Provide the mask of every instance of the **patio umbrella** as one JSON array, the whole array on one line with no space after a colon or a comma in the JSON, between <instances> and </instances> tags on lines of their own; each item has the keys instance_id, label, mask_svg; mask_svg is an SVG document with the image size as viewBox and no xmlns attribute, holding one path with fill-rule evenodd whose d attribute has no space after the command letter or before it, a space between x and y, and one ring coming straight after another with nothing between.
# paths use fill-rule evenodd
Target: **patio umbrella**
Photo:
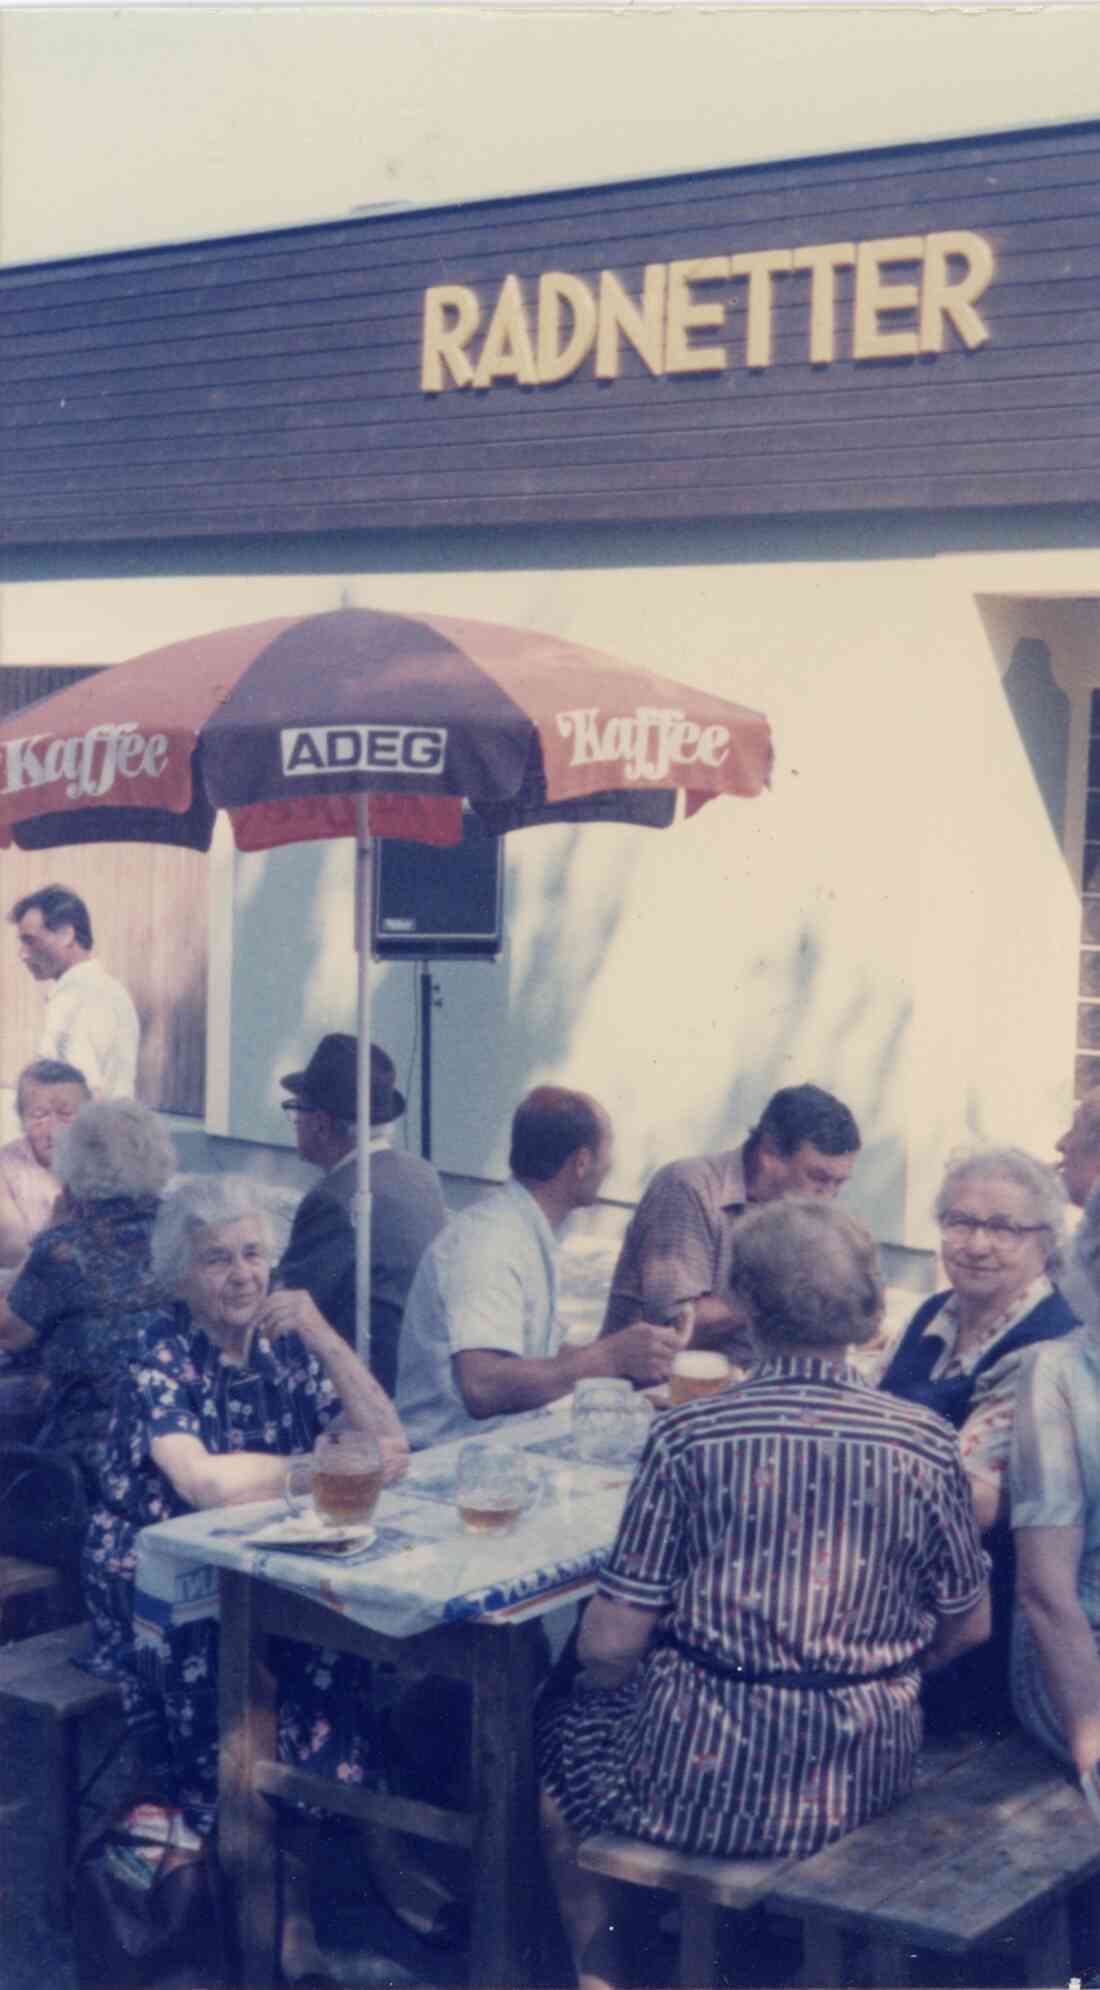
<instances>
[{"instance_id":1,"label":"patio umbrella","mask_svg":"<svg viewBox=\"0 0 1100 1990\"><path fill-rule=\"evenodd\" d=\"M364 1047L370 1040L370 844L377 835L445 844L460 841L463 803L474 809L490 834L549 822L615 820L663 828L674 820L679 790L691 815L717 794L757 796L770 778L771 747L768 723L759 713L553 636L481 621L348 608L222 629L145 653L30 705L0 724L0 845L45 849L92 841L156 841L206 850L218 808L227 810L238 847L247 851L353 834L357 843L358 1033ZM361 1149L357 1255L359 1348L369 1355L369 1197L365 1142ZM359 1126L369 1126L369 1060L362 1056L359 1077Z\"/></svg>"}]
</instances>

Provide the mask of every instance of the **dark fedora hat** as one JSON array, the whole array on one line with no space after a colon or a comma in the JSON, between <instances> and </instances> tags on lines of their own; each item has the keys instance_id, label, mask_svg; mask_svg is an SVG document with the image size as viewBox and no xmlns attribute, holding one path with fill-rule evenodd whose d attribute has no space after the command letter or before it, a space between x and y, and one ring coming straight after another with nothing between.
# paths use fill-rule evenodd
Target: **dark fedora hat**
<instances>
[{"instance_id":1,"label":"dark fedora hat","mask_svg":"<svg viewBox=\"0 0 1100 1990\"><path fill-rule=\"evenodd\" d=\"M285 1075L279 1082L305 1104L327 1112L334 1117L353 1122L357 1119L357 1084L358 1046L356 1037L346 1033L332 1033L322 1037L305 1070ZM395 1086L395 1066L379 1045L371 1044L371 1124L382 1125L397 1118L405 1111L405 1099Z\"/></svg>"}]
</instances>

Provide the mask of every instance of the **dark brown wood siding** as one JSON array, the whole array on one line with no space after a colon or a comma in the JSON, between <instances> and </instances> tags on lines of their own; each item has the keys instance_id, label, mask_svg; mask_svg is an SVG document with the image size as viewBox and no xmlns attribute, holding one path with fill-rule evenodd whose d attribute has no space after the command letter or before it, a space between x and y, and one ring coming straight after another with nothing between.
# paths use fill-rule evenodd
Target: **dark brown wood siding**
<instances>
[{"instance_id":1,"label":"dark brown wood siding","mask_svg":"<svg viewBox=\"0 0 1100 1990\"><path fill-rule=\"evenodd\" d=\"M20 898L58 881L84 898L92 918L97 957L130 989L141 1023L137 1094L145 1103L165 1111L201 1118L204 1110L208 910L208 859L190 850L135 844L91 844L38 852L0 850L0 922ZM0 923L0 1085L13 1086L21 1069L34 1058L42 1022L43 990L20 963L13 930ZM97 671L93 667L29 666L0 669L0 713L7 714Z\"/></svg>"},{"instance_id":2,"label":"dark brown wood siding","mask_svg":"<svg viewBox=\"0 0 1100 1990\"><path fill-rule=\"evenodd\" d=\"M508 523L668 519L1087 502L1100 499L1100 123L359 219L275 233L0 271L0 540L10 545ZM616 381L597 381L591 358L560 384L420 391L422 297L430 284L467 284L489 307L505 274L516 272L531 302L541 272L561 269L593 282L606 267L637 295L646 263L957 229L981 233L996 251L997 271L980 305L990 342L969 351L949 328L943 352L903 359L853 361L849 340L852 271L837 273L838 357L827 367L808 363L808 277L776 283L773 364L753 373L743 364L744 304L727 294L730 365L724 373L653 377L629 348Z\"/></svg>"}]
</instances>

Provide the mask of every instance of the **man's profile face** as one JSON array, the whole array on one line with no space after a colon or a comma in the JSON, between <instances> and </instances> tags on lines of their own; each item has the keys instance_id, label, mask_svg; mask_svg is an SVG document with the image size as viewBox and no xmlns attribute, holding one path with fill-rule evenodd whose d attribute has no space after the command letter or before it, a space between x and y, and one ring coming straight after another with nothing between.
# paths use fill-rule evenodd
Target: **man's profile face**
<instances>
[{"instance_id":1,"label":"man's profile face","mask_svg":"<svg viewBox=\"0 0 1100 1990\"><path fill-rule=\"evenodd\" d=\"M598 1146L594 1149L585 1147L579 1151L588 1157L588 1166L578 1184L577 1206L587 1206L596 1200L613 1163L614 1153L614 1139L613 1128L609 1118L601 1108L596 1108L601 1130Z\"/></svg>"},{"instance_id":2,"label":"man's profile face","mask_svg":"<svg viewBox=\"0 0 1100 1990\"><path fill-rule=\"evenodd\" d=\"M35 979L42 980L58 978L69 963L69 954L74 935L72 925L64 925L54 930L47 928L40 908L33 908L21 917L16 928L21 960Z\"/></svg>"},{"instance_id":3,"label":"man's profile face","mask_svg":"<svg viewBox=\"0 0 1100 1990\"><path fill-rule=\"evenodd\" d=\"M1083 1206L1095 1182L1100 1176L1100 1145L1094 1104L1092 1111L1087 1111L1083 1102L1078 1108L1071 1126L1055 1144L1061 1158L1058 1167L1068 1198L1077 1206Z\"/></svg>"},{"instance_id":4,"label":"man's profile face","mask_svg":"<svg viewBox=\"0 0 1100 1990\"><path fill-rule=\"evenodd\" d=\"M857 1156L852 1152L836 1155L823 1153L811 1141L802 1141L790 1156L782 1156L766 1142L761 1201L788 1196L809 1196L824 1199L833 1199L845 1185L851 1174Z\"/></svg>"}]
</instances>

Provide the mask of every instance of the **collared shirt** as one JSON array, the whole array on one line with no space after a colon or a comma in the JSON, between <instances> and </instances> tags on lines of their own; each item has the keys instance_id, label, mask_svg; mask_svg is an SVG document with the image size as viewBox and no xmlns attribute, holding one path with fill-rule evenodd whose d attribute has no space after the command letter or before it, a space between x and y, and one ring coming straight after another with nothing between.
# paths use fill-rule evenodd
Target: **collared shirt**
<instances>
[{"instance_id":1,"label":"collared shirt","mask_svg":"<svg viewBox=\"0 0 1100 1990\"><path fill-rule=\"evenodd\" d=\"M621 1830L689 1851L723 1856L805 1854L867 1820L909 1789L920 1736L918 1656L930 1642L939 1618L969 1611L982 1596L987 1571L955 1433L928 1410L879 1394L844 1363L790 1356L760 1363L740 1386L658 1417L625 1504L620 1530L598 1588L615 1601L661 1613L661 1635L632 1691L584 1693L544 1723L541 1770L574 1830ZM829 1690L717 1675L685 1650L746 1674L843 1675Z\"/></svg>"},{"instance_id":2,"label":"collared shirt","mask_svg":"<svg viewBox=\"0 0 1100 1990\"><path fill-rule=\"evenodd\" d=\"M557 1239L534 1196L512 1179L458 1214L439 1232L420 1260L406 1305L400 1340L396 1408L414 1450L491 1429L505 1418L474 1419L466 1408L455 1378L454 1358L459 1352L483 1349L525 1358L551 1358L562 1343L557 1313Z\"/></svg>"},{"instance_id":3,"label":"collared shirt","mask_svg":"<svg viewBox=\"0 0 1100 1990\"><path fill-rule=\"evenodd\" d=\"M1077 1569L1077 1595L1100 1652L1100 1335L1084 1326L1055 1342L1024 1351L1019 1378L1010 1472L1012 1528L1080 1528L1084 1542ZM1022 1724L1053 1753L1068 1761L1071 1756L1047 1685L1038 1648L1026 1617L1017 1609L1013 1628L1012 1694Z\"/></svg>"},{"instance_id":4,"label":"collared shirt","mask_svg":"<svg viewBox=\"0 0 1100 1990\"><path fill-rule=\"evenodd\" d=\"M37 1160L28 1137L24 1135L0 1148L0 1182L10 1195L31 1239L49 1224L61 1185L51 1171Z\"/></svg>"},{"instance_id":5,"label":"collared shirt","mask_svg":"<svg viewBox=\"0 0 1100 1990\"><path fill-rule=\"evenodd\" d=\"M1021 1366L1028 1349L1020 1349L991 1364L976 1381L970 1411L959 1433L960 1451L965 1469L973 1477L999 1487L1007 1473L1013 1428L1017 1387ZM1002 1338L1052 1292L1053 1287L1047 1275L1041 1273L1011 1305L990 1322L980 1337L963 1352L958 1351L959 1318L957 1297L953 1292L925 1330L926 1335L940 1338L944 1349L932 1368L930 1380L970 1373L995 1342Z\"/></svg>"},{"instance_id":6,"label":"collared shirt","mask_svg":"<svg viewBox=\"0 0 1100 1990\"><path fill-rule=\"evenodd\" d=\"M728 1288L734 1230L747 1202L741 1148L718 1154L677 1160L660 1168L650 1181L626 1231L613 1277L602 1332L611 1333L642 1317L659 1322L670 1317L675 1306L711 1293L724 1296Z\"/></svg>"},{"instance_id":7,"label":"collared shirt","mask_svg":"<svg viewBox=\"0 0 1100 1990\"><path fill-rule=\"evenodd\" d=\"M69 1063L82 1073L91 1092L101 1098L132 1098L135 1091L140 1028L136 1009L125 987L93 958L77 963L49 985L45 1016L38 1044L38 1056Z\"/></svg>"}]
</instances>

